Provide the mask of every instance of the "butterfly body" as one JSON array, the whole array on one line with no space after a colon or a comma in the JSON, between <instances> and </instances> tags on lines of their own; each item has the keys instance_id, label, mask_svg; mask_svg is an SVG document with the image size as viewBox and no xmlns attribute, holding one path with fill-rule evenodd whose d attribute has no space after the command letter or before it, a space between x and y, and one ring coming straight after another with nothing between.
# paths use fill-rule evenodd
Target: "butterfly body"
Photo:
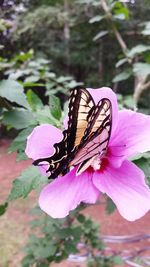
<instances>
[{"instance_id":1,"label":"butterfly body","mask_svg":"<svg viewBox=\"0 0 150 267\"><path fill-rule=\"evenodd\" d=\"M55 144L54 147L55 151L53 155L49 157L36 160L32 163L35 165L41 165L46 162L49 166L47 171L50 175L49 178L54 179L60 175L64 175L74 167L78 165L77 175L80 174L92 164L98 167L100 165L99 161L106 153L111 132L112 118L112 110L111 103L108 99L104 98L100 100L96 105L93 99L89 92L85 89L73 89L70 97L68 119L68 128L63 133L63 138L60 142ZM97 160L97 164L93 163Z\"/></svg>"}]
</instances>

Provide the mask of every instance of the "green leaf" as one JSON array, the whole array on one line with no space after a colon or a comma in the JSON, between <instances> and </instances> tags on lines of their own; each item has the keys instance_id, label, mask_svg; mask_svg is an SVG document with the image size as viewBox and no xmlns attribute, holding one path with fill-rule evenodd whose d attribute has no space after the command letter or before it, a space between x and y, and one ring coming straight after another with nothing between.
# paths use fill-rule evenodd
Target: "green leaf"
<instances>
[{"instance_id":1,"label":"green leaf","mask_svg":"<svg viewBox=\"0 0 150 267\"><path fill-rule=\"evenodd\" d=\"M57 233L60 239L64 239L72 235L72 229L68 228L63 229L65 228L59 229L58 227L57 232Z\"/></svg>"},{"instance_id":2,"label":"green leaf","mask_svg":"<svg viewBox=\"0 0 150 267\"><path fill-rule=\"evenodd\" d=\"M1 216L6 212L8 205L8 203L6 203L1 205L0 206L0 216Z\"/></svg>"},{"instance_id":3,"label":"green leaf","mask_svg":"<svg viewBox=\"0 0 150 267\"><path fill-rule=\"evenodd\" d=\"M30 111L26 110L19 109L15 109L13 110L4 112L3 119L3 123L7 125L11 125L13 127L17 129L23 129L31 125L36 125L37 123L37 122Z\"/></svg>"},{"instance_id":4,"label":"green leaf","mask_svg":"<svg viewBox=\"0 0 150 267\"><path fill-rule=\"evenodd\" d=\"M140 158L136 160L134 160L134 162L138 167L144 171L146 178L150 177L150 159L148 159L141 157L143 158Z\"/></svg>"},{"instance_id":5,"label":"green leaf","mask_svg":"<svg viewBox=\"0 0 150 267\"><path fill-rule=\"evenodd\" d=\"M145 158L146 159L150 158L150 153L148 152L144 152L146 153L139 153L134 156L130 157L129 158L130 161L135 161L140 159L141 158Z\"/></svg>"},{"instance_id":6,"label":"green leaf","mask_svg":"<svg viewBox=\"0 0 150 267\"><path fill-rule=\"evenodd\" d=\"M29 254L30 255L25 256L22 261L21 263L21 267L29 267L33 265L34 261L34 256Z\"/></svg>"},{"instance_id":7,"label":"green leaf","mask_svg":"<svg viewBox=\"0 0 150 267\"><path fill-rule=\"evenodd\" d=\"M142 32L142 34L147 36L150 35L150 21L148 21L141 24L145 26L144 30L142 30L141 34Z\"/></svg>"},{"instance_id":8,"label":"green leaf","mask_svg":"<svg viewBox=\"0 0 150 267\"><path fill-rule=\"evenodd\" d=\"M19 133L17 136L12 142L8 150L9 154L11 152L14 152L23 148L24 149L28 135L30 134L33 129L33 127L29 127L25 129L20 132Z\"/></svg>"},{"instance_id":9,"label":"green leaf","mask_svg":"<svg viewBox=\"0 0 150 267\"><path fill-rule=\"evenodd\" d=\"M97 22L102 21L100 20L104 19L105 16L99 15L93 17L89 20L89 24L90 22L91 24Z\"/></svg>"},{"instance_id":10,"label":"green leaf","mask_svg":"<svg viewBox=\"0 0 150 267\"><path fill-rule=\"evenodd\" d=\"M27 88L30 87L43 87L46 85L43 83L36 83L26 82L28 83L23 83L25 89L27 86Z\"/></svg>"},{"instance_id":11,"label":"green leaf","mask_svg":"<svg viewBox=\"0 0 150 267\"><path fill-rule=\"evenodd\" d=\"M76 87L79 86L83 86L83 83L81 82L77 82L74 80L70 81L67 85L67 87L71 89ZM68 93L68 92L67 91L67 93Z\"/></svg>"},{"instance_id":12,"label":"green leaf","mask_svg":"<svg viewBox=\"0 0 150 267\"><path fill-rule=\"evenodd\" d=\"M121 20L125 20L126 18L125 14L121 13L119 14L117 14L113 16L113 18Z\"/></svg>"},{"instance_id":13,"label":"green leaf","mask_svg":"<svg viewBox=\"0 0 150 267\"><path fill-rule=\"evenodd\" d=\"M113 213L116 208L116 207L113 201L108 197L107 196L106 209L107 213L109 214Z\"/></svg>"},{"instance_id":14,"label":"green leaf","mask_svg":"<svg viewBox=\"0 0 150 267\"><path fill-rule=\"evenodd\" d=\"M26 96L27 94L27 99L29 104L33 111L34 109L34 111L37 110L37 108L42 108L43 106L43 104L41 100L37 95L38 94L36 94L30 89L29 91L28 89Z\"/></svg>"},{"instance_id":15,"label":"green leaf","mask_svg":"<svg viewBox=\"0 0 150 267\"><path fill-rule=\"evenodd\" d=\"M30 75L30 76L26 78L24 82L27 83L34 83L40 80L40 77L37 75Z\"/></svg>"},{"instance_id":16,"label":"green leaf","mask_svg":"<svg viewBox=\"0 0 150 267\"><path fill-rule=\"evenodd\" d=\"M141 62L142 63L135 63L133 67L133 72L137 75L143 77L147 77L150 73L150 64Z\"/></svg>"},{"instance_id":17,"label":"green leaf","mask_svg":"<svg viewBox=\"0 0 150 267\"><path fill-rule=\"evenodd\" d=\"M119 19L128 19L129 17L129 12L128 8L124 6L124 4L119 1L116 1L113 6L113 10L114 14L113 17ZM118 17L115 16L119 15L118 16Z\"/></svg>"},{"instance_id":18,"label":"green leaf","mask_svg":"<svg viewBox=\"0 0 150 267\"><path fill-rule=\"evenodd\" d=\"M28 158L25 153L24 150L25 152L26 143L28 135L32 132L33 128L34 127L29 127L21 131L18 135L12 142L8 150L9 153L14 152L18 151L17 152L17 155L16 160L18 161L23 160L27 160Z\"/></svg>"},{"instance_id":19,"label":"green leaf","mask_svg":"<svg viewBox=\"0 0 150 267\"><path fill-rule=\"evenodd\" d=\"M77 220L81 223L84 223L86 219L84 215L80 214L77 216Z\"/></svg>"},{"instance_id":20,"label":"green leaf","mask_svg":"<svg viewBox=\"0 0 150 267\"><path fill-rule=\"evenodd\" d=\"M127 56L133 58L135 55L140 54L142 53L150 50L150 46L145 45L141 44L140 44L136 46L129 50L128 49Z\"/></svg>"},{"instance_id":21,"label":"green leaf","mask_svg":"<svg viewBox=\"0 0 150 267\"><path fill-rule=\"evenodd\" d=\"M148 28L146 29L141 32L142 34L147 36L150 35L150 28Z\"/></svg>"},{"instance_id":22,"label":"green leaf","mask_svg":"<svg viewBox=\"0 0 150 267\"><path fill-rule=\"evenodd\" d=\"M55 244L53 244L51 240L48 238L40 238L34 235L31 235L30 238L28 245L26 248L26 252L28 252L28 254L33 254L35 259L35 260L39 260L49 258L50 256L54 256L57 248Z\"/></svg>"},{"instance_id":23,"label":"green leaf","mask_svg":"<svg viewBox=\"0 0 150 267\"><path fill-rule=\"evenodd\" d=\"M8 100L12 102L14 102L18 104L27 108L29 107L28 102L27 104L26 96L25 96L23 87L17 82L13 80L9 79L7 80L2 80L0 83L0 96L7 99Z\"/></svg>"},{"instance_id":24,"label":"green leaf","mask_svg":"<svg viewBox=\"0 0 150 267\"><path fill-rule=\"evenodd\" d=\"M17 162L20 161L24 160L28 160L28 158L24 151L22 150L18 150L17 153L16 160Z\"/></svg>"},{"instance_id":25,"label":"green leaf","mask_svg":"<svg viewBox=\"0 0 150 267\"><path fill-rule=\"evenodd\" d=\"M36 249L34 249L34 255L36 259L45 259L51 256L55 256L54 255L56 251L56 247L53 243L52 245L50 242L46 245L44 243L43 247L40 243L37 247L36 245Z\"/></svg>"},{"instance_id":26,"label":"green leaf","mask_svg":"<svg viewBox=\"0 0 150 267\"><path fill-rule=\"evenodd\" d=\"M59 120L61 117L61 110L60 99L57 97L53 95L50 95L49 100L49 104L51 113L55 118Z\"/></svg>"},{"instance_id":27,"label":"green leaf","mask_svg":"<svg viewBox=\"0 0 150 267\"><path fill-rule=\"evenodd\" d=\"M135 103L134 99L132 95L127 95L125 96L124 97L123 102L124 106L129 107L127 108L134 109L135 107Z\"/></svg>"},{"instance_id":28,"label":"green leaf","mask_svg":"<svg viewBox=\"0 0 150 267\"><path fill-rule=\"evenodd\" d=\"M93 41L96 41L101 38L107 34L108 34L108 31L100 31L93 39Z\"/></svg>"},{"instance_id":29,"label":"green leaf","mask_svg":"<svg viewBox=\"0 0 150 267\"><path fill-rule=\"evenodd\" d=\"M91 231L92 225L92 221L90 219L86 219L84 223L84 227L87 233Z\"/></svg>"},{"instance_id":30,"label":"green leaf","mask_svg":"<svg viewBox=\"0 0 150 267\"><path fill-rule=\"evenodd\" d=\"M41 109L37 109L36 113L34 114L36 119L39 124L47 123L57 126L55 127L60 127L60 121L59 121L52 116L52 114L51 114L49 106L44 105L42 109L40 108Z\"/></svg>"},{"instance_id":31,"label":"green leaf","mask_svg":"<svg viewBox=\"0 0 150 267\"><path fill-rule=\"evenodd\" d=\"M74 241L78 243L80 240L83 233L82 227L81 226L77 226L71 229L72 231L72 235L74 239Z\"/></svg>"},{"instance_id":32,"label":"green leaf","mask_svg":"<svg viewBox=\"0 0 150 267\"><path fill-rule=\"evenodd\" d=\"M65 251L69 254L67 255L72 254L74 254L78 252L78 250L76 246L76 244L75 244L69 240L68 240L64 242Z\"/></svg>"},{"instance_id":33,"label":"green leaf","mask_svg":"<svg viewBox=\"0 0 150 267\"><path fill-rule=\"evenodd\" d=\"M13 185L10 193L8 197L8 201L11 201L20 198L20 197L25 198L27 197L30 192L34 189L37 189L43 185L47 183L48 179L47 177L41 175L39 171L36 167L32 166L30 167L24 171L22 173L18 178L13 181Z\"/></svg>"},{"instance_id":34,"label":"green leaf","mask_svg":"<svg viewBox=\"0 0 150 267\"><path fill-rule=\"evenodd\" d=\"M148 159L150 159L150 152L146 152L141 154L143 158Z\"/></svg>"},{"instance_id":35,"label":"green leaf","mask_svg":"<svg viewBox=\"0 0 150 267\"><path fill-rule=\"evenodd\" d=\"M118 82L125 80L127 80L132 74L132 72L130 71L125 71L121 72L121 73L116 75L113 79L112 81L113 83Z\"/></svg>"},{"instance_id":36,"label":"green leaf","mask_svg":"<svg viewBox=\"0 0 150 267\"><path fill-rule=\"evenodd\" d=\"M16 61L23 61L21 62L27 61L27 60L32 58L34 53L33 49L30 49L29 51L25 53L23 52L22 52L16 56L15 57L13 60Z\"/></svg>"},{"instance_id":37,"label":"green leaf","mask_svg":"<svg viewBox=\"0 0 150 267\"><path fill-rule=\"evenodd\" d=\"M123 259L119 256L113 256L113 260L112 258L114 264L117 265L121 265L122 266L124 262L123 263Z\"/></svg>"},{"instance_id":38,"label":"green leaf","mask_svg":"<svg viewBox=\"0 0 150 267\"><path fill-rule=\"evenodd\" d=\"M40 263L39 262L38 267L49 267L51 265L48 263Z\"/></svg>"},{"instance_id":39,"label":"green leaf","mask_svg":"<svg viewBox=\"0 0 150 267\"><path fill-rule=\"evenodd\" d=\"M116 66L116 68L120 67L122 65L128 61L126 60L128 59L124 58L122 59L121 59L117 62L115 66Z\"/></svg>"}]
</instances>

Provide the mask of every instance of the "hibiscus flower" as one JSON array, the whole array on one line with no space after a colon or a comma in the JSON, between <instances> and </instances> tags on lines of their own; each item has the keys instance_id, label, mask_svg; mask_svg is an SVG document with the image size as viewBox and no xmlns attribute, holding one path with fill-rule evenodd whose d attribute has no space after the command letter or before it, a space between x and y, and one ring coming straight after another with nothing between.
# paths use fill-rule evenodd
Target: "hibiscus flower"
<instances>
[{"instance_id":1,"label":"hibiscus flower","mask_svg":"<svg viewBox=\"0 0 150 267\"><path fill-rule=\"evenodd\" d=\"M107 151L106 155L101 161L100 169L95 171L93 167L90 167L77 177L76 174L77 167L76 167L64 176L60 176L42 189L39 199L39 204L42 210L54 218L62 218L68 215L70 211L76 208L81 202L88 203L95 203L102 192L107 194L113 201L116 205L121 215L126 219L130 221L133 221L143 216L150 208L150 190L145 181L144 172L133 163L128 160L131 156L134 156L138 153L142 153L150 150L150 116L129 110L123 110L119 112L115 93L109 88L104 87L99 89L88 89L96 104L103 98L107 98L111 101L112 107L112 129ZM44 124L34 128L34 129L27 139L26 154L34 160L41 158L50 157L54 152L54 144L61 141L63 137L61 130L49 124ZM39 167L42 172L46 174L44 167Z\"/></svg>"}]
</instances>

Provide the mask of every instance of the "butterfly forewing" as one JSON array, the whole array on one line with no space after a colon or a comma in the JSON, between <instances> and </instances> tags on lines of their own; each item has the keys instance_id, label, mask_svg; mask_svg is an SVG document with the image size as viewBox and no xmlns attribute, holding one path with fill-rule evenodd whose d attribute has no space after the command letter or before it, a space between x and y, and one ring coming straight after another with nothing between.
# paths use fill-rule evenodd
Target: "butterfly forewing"
<instances>
[{"instance_id":1,"label":"butterfly forewing","mask_svg":"<svg viewBox=\"0 0 150 267\"><path fill-rule=\"evenodd\" d=\"M91 113L91 108L94 107L94 102L91 96L87 90L85 89L74 89L72 92L69 105L69 111L68 118L69 116L68 127L68 152L69 152L74 148L75 148L79 145L87 127L88 122L87 117L89 117Z\"/></svg>"}]
</instances>

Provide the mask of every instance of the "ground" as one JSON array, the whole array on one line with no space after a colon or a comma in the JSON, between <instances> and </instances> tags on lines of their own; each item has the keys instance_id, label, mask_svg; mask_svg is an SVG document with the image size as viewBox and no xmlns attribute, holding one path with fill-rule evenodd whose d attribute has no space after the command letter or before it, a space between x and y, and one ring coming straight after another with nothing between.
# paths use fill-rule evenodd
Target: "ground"
<instances>
[{"instance_id":1,"label":"ground","mask_svg":"<svg viewBox=\"0 0 150 267\"><path fill-rule=\"evenodd\" d=\"M29 198L25 199L20 199L11 203L9 207L7 212L0 218L0 267L19 267L21 258L23 254L21 250L27 239L30 228L28 224L31 218L31 215L29 215L29 208L33 207L37 201L38 197L34 194L30 194ZM103 205L95 205L97 206L92 206L86 209L85 213L93 218L100 223L101 227L101 233L104 235L117 235L146 234L150 233L150 213L146 214L143 218L134 222L129 222L125 220L121 217L116 210L112 215L106 215L105 210ZM0 203L4 202L11 188L13 179L20 175L21 171L32 163L29 161L16 162L16 157L15 153L11 154L7 154L7 149L11 140L5 139L1 139L0 144ZM150 248L150 240L146 239L145 241L137 242L128 245L116 244L107 243L107 246L118 251L118 250L127 249L134 251L146 246ZM67 261L60 264L53 265L53 266L64 267L80 267L85 265L79 262L78 263L74 263ZM130 266L126 264L125 266Z\"/></svg>"}]
</instances>

